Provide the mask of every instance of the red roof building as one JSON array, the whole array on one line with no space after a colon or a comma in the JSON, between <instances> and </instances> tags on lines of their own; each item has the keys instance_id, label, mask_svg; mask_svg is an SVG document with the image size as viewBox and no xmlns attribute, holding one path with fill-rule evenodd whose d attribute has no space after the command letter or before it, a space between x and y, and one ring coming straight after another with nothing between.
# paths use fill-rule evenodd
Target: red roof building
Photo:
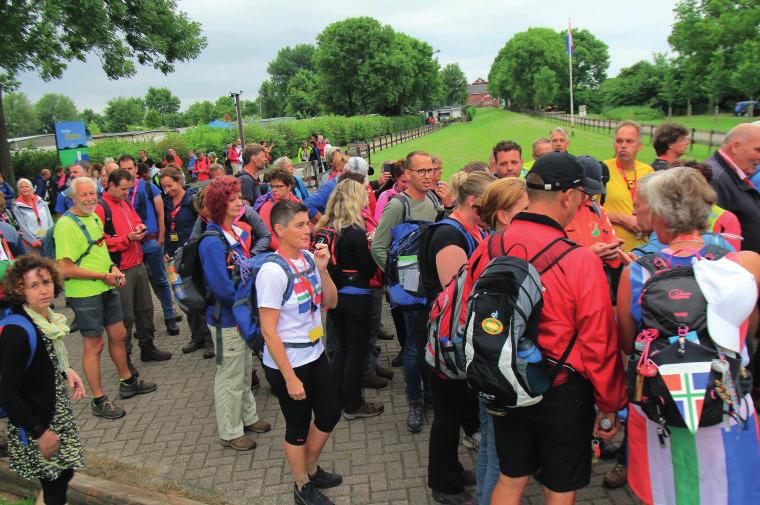
<instances>
[{"instance_id":1,"label":"red roof building","mask_svg":"<svg viewBox=\"0 0 760 505\"><path fill-rule=\"evenodd\" d=\"M471 84L467 88L468 93L467 104L476 107L499 107L499 99L489 96L487 88L488 82L479 77Z\"/></svg>"}]
</instances>

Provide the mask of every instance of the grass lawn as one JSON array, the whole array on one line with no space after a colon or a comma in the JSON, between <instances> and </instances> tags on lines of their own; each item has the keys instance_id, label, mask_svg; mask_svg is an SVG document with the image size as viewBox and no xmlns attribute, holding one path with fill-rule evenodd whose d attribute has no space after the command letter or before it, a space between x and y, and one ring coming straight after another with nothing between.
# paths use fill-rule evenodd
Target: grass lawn
<instances>
[{"instance_id":1,"label":"grass lawn","mask_svg":"<svg viewBox=\"0 0 760 505\"><path fill-rule=\"evenodd\" d=\"M669 119L665 118L661 119L645 120L640 122L644 124L660 124L666 122L678 123L687 127L705 131L714 130L717 132L726 132L738 124L760 120L760 117L749 118L747 117L737 117L731 114L720 114L716 122L714 115L674 116ZM600 114L595 114L588 117L601 118L605 118Z\"/></svg>"},{"instance_id":2,"label":"grass lawn","mask_svg":"<svg viewBox=\"0 0 760 505\"><path fill-rule=\"evenodd\" d=\"M0 499L0 505L34 505L35 500L31 498L22 500L9 500L1 498Z\"/></svg>"},{"instance_id":3,"label":"grass lawn","mask_svg":"<svg viewBox=\"0 0 760 505\"><path fill-rule=\"evenodd\" d=\"M372 154L372 163L374 167L381 167L384 160L403 159L412 150L422 150L442 156L444 168L444 177L447 178L466 164L473 161L488 161L491 149L498 141L507 139L515 141L523 147L523 158L527 161L531 158L532 143L538 137L548 137L549 132L556 124L549 121L499 109L479 109L472 122L456 124L436 132ZM568 150L575 155L589 154L601 160L610 159L613 155L612 136L576 128ZM637 157L648 164L656 156L649 143L649 137L643 137L644 146ZM707 146L695 145L685 158L702 160L709 156Z\"/></svg>"}]
</instances>

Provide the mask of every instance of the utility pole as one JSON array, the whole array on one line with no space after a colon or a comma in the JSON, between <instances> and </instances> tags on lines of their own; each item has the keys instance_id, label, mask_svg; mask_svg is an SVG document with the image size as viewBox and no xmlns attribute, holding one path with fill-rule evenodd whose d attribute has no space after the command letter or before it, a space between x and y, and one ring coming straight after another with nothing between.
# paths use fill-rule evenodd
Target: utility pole
<instances>
[{"instance_id":1,"label":"utility pole","mask_svg":"<svg viewBox=\"0 0 760 505\"><path fill-rule=\"evenodd\" d=\"M230 96L235 99L236 110L239 132L240 139L241 141L241 145L245 145L245 141L244 137L242 116L241 112L240 99L240 95L242 94L242 90L238 92L230 92Z\"/></svg>"}]
</instances>

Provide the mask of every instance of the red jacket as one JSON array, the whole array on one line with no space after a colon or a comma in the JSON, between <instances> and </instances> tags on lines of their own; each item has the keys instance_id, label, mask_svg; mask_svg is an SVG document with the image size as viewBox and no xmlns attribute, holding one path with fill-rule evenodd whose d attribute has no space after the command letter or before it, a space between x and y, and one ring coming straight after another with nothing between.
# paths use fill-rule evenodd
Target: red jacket
<instances>
[{"instance_id":1,"label":"red jacket","mask_svg":"<svg viewBox=\"0 0 760 505\"><path fill-rule=\"evenodd\" d=\"M193 169L194 172L198 181L204 181L209 179L209 167L210 165L207 158L206 158L196 160Z\"/></svg>"},{"instance_id":2,"label":"red jacket","mask_svg":"<svg viewBox=\"0 0 760 505\"><path fill-rule=\"evenodd\" d=\"M227 149L227 156L228 160L232 163L240 163L240 157L238 152L235 146L231 146L231 147Z\"/></svg>"},{"instance_id":3,"label":"red jacket","mask_svg":"<svg viewBox=\"0 0 760 505\"><path fill-rule=\"evenodd\" d=\"M102 198L108 206L111 212L111 217L115 233L113 235L105 234L105 241L112 258L122 272L135 267L143 262L143 255L141 242L129 240L128 234L134 230L138 224L143 224L139 216L130 204L126 201L112 197L108 192L104 192ZM100 202L94 210L105 225L105 210Z\"/></svg>"},{"instance_id":4,"label":"red jacket","mask_svg":"<svg viewBox=\"0 0 760 505\"><path fill-rule=\"evenodd\" d=\"M625 406L626 398L623 364L618 345L618 336L606 277L603 270L601 260L588 249L580 247L567 254L541 277L544 288L543 298L544 302L539 328L538 347L545 356L558 360L566 349L573 335L577 333L577 340L566 363L592 383L598 409L607 412L614 412ZM524 212L516 216L504 237L508 247L518 243L523 246L512 247L510 255L530 259L556 238L566 236L562 226L547 216Z\"/></svg>"}]
</instances>

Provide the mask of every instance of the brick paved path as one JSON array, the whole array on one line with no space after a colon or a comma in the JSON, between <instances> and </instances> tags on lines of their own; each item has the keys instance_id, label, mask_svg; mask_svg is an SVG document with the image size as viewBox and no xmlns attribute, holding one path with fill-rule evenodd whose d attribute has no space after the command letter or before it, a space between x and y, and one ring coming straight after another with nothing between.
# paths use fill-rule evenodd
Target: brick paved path
<instances>
[{"instance_id":1,"label":"brick paved path","mask_svg":"<svg viewBox=\"0 0 760 505\"><path fill-rule=\"evenodd\" d=\"M170 362L141 364L137 355L135 362L143 377L160 384L156 393L119 401L128 413L122 420L110 421L92 417L87 400L76 402L74 406L87 454L98 456L98 461L115 460L143 469L136 473L149 473L176 483L176 487L194 490L194 496L217 496L235 504L292 504L292 482L281 449L285 425L278 404L265 382L255 396L260 417L272 423L272 432L255 436L258 446L255 451L241 453L221 446L217 435L213 405L214 360L203 360L200 352L184 356L179 349L190 339L186 322L179 323L183 333L175 338L167 335L158 309L156 322L158 347L175 353ZM326 447L321 462L323 466L344 475L344 484L325 493L338 504L433 504L426 482L428 433L433 411L428 410L425 431L416 435L409 434L405 424L407 410L401 373L397 367L391 387L380 391L366 390L367 400L384 403L386 411L379 417L348 422L342 419ZM601 486L602 477L610 465L601 463L595 466L591 486L579 492L578 504L637 504L627 489L609 491ZM116 373L105 351L102 362L105 391L112 398L118 398ZM72 364L81 373L81 336L76 332L66 339ZM397 342L382 342L381 364L387 366L398 349ZM524 504L544 503L540 488L534 483L529 487ZM466 469L473 469L475 453L461 448L461 460ZM384 316L385 328L393 328L387 312Z\"/></svg>"}]
</instances>

